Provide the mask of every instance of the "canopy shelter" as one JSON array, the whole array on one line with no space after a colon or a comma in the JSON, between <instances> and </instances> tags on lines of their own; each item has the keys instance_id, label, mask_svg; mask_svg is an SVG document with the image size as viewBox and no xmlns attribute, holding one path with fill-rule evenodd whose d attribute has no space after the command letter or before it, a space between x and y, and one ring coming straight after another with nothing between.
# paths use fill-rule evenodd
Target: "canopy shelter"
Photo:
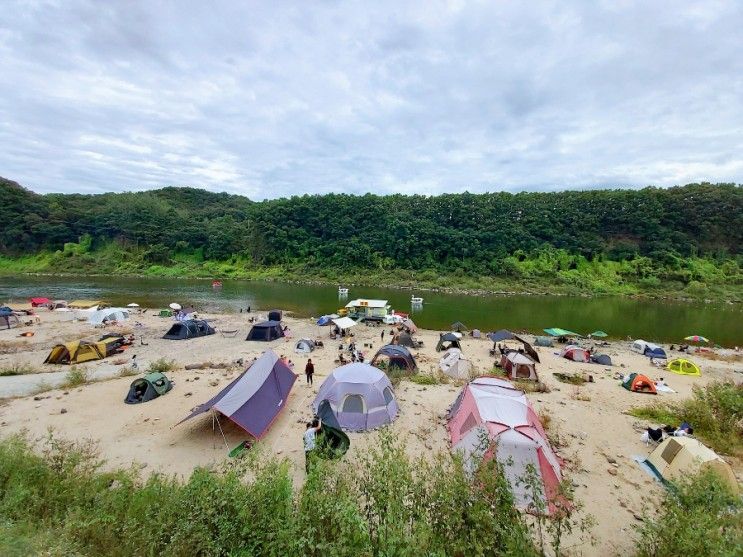
<instances>
[{"instance_id":1,"label":"canopy shelter","mask_svg":"<svg viewBox=\"0 0 743 557\"><path fill-rule=\"evenodd\" d=\"M730 465L712 450L693 437L670 437L660 443L644 462L658 479L665 482L679 480L698 473L703 470L709 470L718 475L737 497L740 492L739 485Z\"/></svg>"},{"instance_id":2,"label":"canopy shelter","mask_svg":"<svg viewBox=\"0 0 743 557\"><path fill-rule=\"evenodd\" d=\"M560 351L560 356L567 359L578 362L590 362L591 355L589 351L585 349L578 346L572 345L567 345Z\"/></svg>"},{"instance_id":3,"label":"canopy shelter","mask_svg":"<svg viewBox=\"0 0 743 557\"><path fill-rule=\"evenodd\" d=\"M137 404L150 401L169 392L172 388L172 383L163 373L157 372L152 372L132 382L128 394L124 401L127 404Z\"/></svg>"},{"instance_id":4,"label":"canopy shelter","mask_svg":"<svg viewBox=\"0 0 743 557\"><path fill-rule=\"evenodd\" d=\"M345 430L363 431L389 424L397 417L399 410L389 378L381 371L371 365L363 363L352 363L337 368L325 379L312 405L313 410L318 414L323 403L327 402L329 407L324 412L333 416L337 425Z\"/></svg>"},{"instance_id":5,"label":"canopy shelter","mask_svg":"<svg viewBox=\"0 0 743 557\"><path fill-rule=\"evenodd\" d=\"M509 351L502 355L500 363L501 367L508 375L509 379L525 379L538 381L535 363L531 358L517 351Z\"/></svg>"},{"instance_id":6,"label":"canopy shelter","mask_svg":"<svg viewBox=\"0 0 743 557\"><path fill-rule=\"evenodd\" d=\"M161 338L172 340L182 340L216 334L215 333L215 329L206 321L202 320L190 320L185 320L174 323L166 334Z\"/></svg>"},{"instance_id":7,"label":"canopy shelter","mask_svg":"<svg viewBox=\"0 0 743 557\"><path fill-rule=\"evenodd\" d=\"M284 333L280 323L277 321L265 321L260 323L254 324L247 336L245 340L254 341L262 341L267 342L275 340L284 336Z\"/></svg>"},{"instance_id":8,"label":"canopy shelter","mask_svg":"<svg viewBox=\"0 0 743 557\"><path fill-rule=\"evenodd\" d=\"M33 297L28 299L31 303L32 307L37 307L46 305L50 303L50 299L45 297Z\"/></svg>"},{"instance_id":9,"label":"canopy shelter","mask_svg":"<svg viewBox=\"0 0 743 557\"><path fill-rule=\"evenodd\" d=\"M577 333L564 329L555 327L553 328L543 329L545 333L551 336L556 337L580 337L581 335Z\"/></svg>"},{"instance_id":10,"label":"canopy shelter","mask_svg":"<svg viewBox=\"0 0 743 557\"><path fill-rule=\"evenodd\" d=\"M273 351L267 350L245 371L210 400L198 406L186 417L180 423L211 410L218 412L228 418L251 435L258 439L264 436L275 419L284 407L297 376L291 370Z\"/></svg>"},{"instance_id":11,"label":"canopy shelter","mask_svg":"<svg viewBox=\"0 0 743 557\"><path fill-rule=\"evenodd\" d=\"M488 334L487 337L495 343L501 342L506 340L510 340L514 338L514 334L510 331L503 329Z\"/></svg>"},{"instance_id":12,"label":"canopy shelter","mask_svg":"<svg viewBox=\"0 0 743 557\"><path fill-rule=\"evenodd\" d=\"M295 352L299 354L310 354L315 348L315 342L310 339L302 338L296 342L295 347Z\"/></svg>"},{"instance_id":13,"label":"canopy shelter","mask_svg":"<svg viewBox=\"0 0 743 557\"><path fill-rule=\"evenodd\" d=\"M395 367L401 369L411 371L415 370L417 367L415 360L406 347L400 345L390 344L380 348L372 359L370 364L373 366L385 361L387 369Z\"/></svg>"},{"instance_id":14,"label":"canopy shelter","mask_svg":"<svg viewBox=\"0 0 743 557\"><path fill-rule=\"evenodd\" d=\"M684 338L684 340L691 342L698 343L707 343L710 341L706 337L698 335L692 335Z\"/></svg>"},{"instance_id":15,"label":"canopy shelter","mask_svg":"<svg viewBox=\"0 0 743 557\"><path fill-rule=\"evenodd\" d=\"M21 326L21 322L18 316L13 313L0 313L0 329L9 329Z\"/></svg>"},{"instance_id":16,"label":"canopy shelter","mask_svg":"<svg viewBox=\"0 0 743 557\"><path fill-rule=\"evenodd\" d=\"M98 326L113 322L123 322L129 318L129 310L124 308L108 308L106 309L98 310L91 313L88 318L88 323L94 326Z\"/></svg>"},{"instance_id":17,"label":"canopy shelter","mask_svg":"<svg viewBox=\"0 0 743 557\"><path fill-rule=\"evenodd\" d=\"M412 319L407 318L403 318L402 322L401 323L402 327L407 330L407 332L411 334L415 334L416 333L418 329L414 322L413 323Z\"/></svg>"},{"instance_id":18,"label":"canopy shelter","mask_svg":"<svg viewBox=\"0 0 743 557\"><path fill-rule=\"evenodd\" d=\"M467 331L469 330L467 326L461 322L457 321L451 324L451 330L454 331L460 332Z\"/></svg>"},{"instance_id":19,"label":"canopy shelter","mask_svg":"<svg viewBox=\"0 0 743 557\"><path fill-rule=\"evenodd\" d=\"M336 318L331 321L336 326L341 330L348 329L358 324L352 319L348 317L339 317L341 318Z\"/></svg>"},{"instance_id":20,"label":"canopy shelter","mask_svg":"<svg viewBox=\"0 0 743 557\"><path fill-rule=\"evenodd\" d=\"M654 382L645 375L637 373L631 373L623 380L622 385L624 388L633 392L652 394L657 394Z\"/></svg>"},{"instance_id":21,"label":"canopy shelter","mask_svg":"<svg viewBox=\"0 0 743 557\"><path fill-rule=\"evenodd\" d=\"M599 330L598 330L589 334L588 336L594 338L604 338L609 336L606 332Z\"/></svg>"},{"instance_id":22,"label":"canopy shelter","mask_svg":"<svg viewBox=\"0 0 743 557\"><path fill-rule=\"evenodd\" d=\"M457 348L461 350L461 346L460 339L456 334L450 332L441 334L438 342L436 347L436 351L440 352L445 351L452 347Z\"/></svg>"},{"instance_id":23,"label":"canopy shelter","mask_svg":"<svg viewBox=\"0 0 743 557\"><path fill-rule=\"evenodd\" d=\"M73 309L88 309L99 306L103 303L98 300L76 300L69 303L68 306Z\"/></svg>"},{"instance_id":24,"label":"canopy shelter","mask_svg":"<svg viewBox=\"0 0 743 557\"><path fill-rule=\"evenodd\" d=\"M675 373L682 375L701 376L701 369L694 363L688 360L682 358L678 358L668 362L667 369Z\"/></svg>"},{"instance_id":25,"label":"canopy shelter","mask_svg":"<svg viewBox=\"0 0 743 557\"><path fill-rule=\"evenodd\" d=\"M555 511L554 502L558 496L561 477L561 463L551 447L537 415L523 392L517 389L508 381L490 377L480 377L467 384L460 393L449 413L447 426L453 451L462 453L468 467L472 470L480 458L489 459L495 457L503 467L504 474L511 486L516 504L520 509L529 510L534 490L550 513ZM538 481L536 486L528 487L519 480L526 475L528 465L536 472ZM483 443L483 438L492 441L489 446Z\"/></svg>"},{"instance_id":26,"label":"canopy shelter","mask_svg":"<svg viewBox=\"0 0 743 557\"><path fill-rule=\"evenodd\" d=\"M443 355L439 361L439 368L444 374L455 379L469 379L472 371L472 364L469 360L465 359L461 351L457 348L449 348Z\"/></svg>"},{"instance_id":27,"label":"canopy shelter","mask_svg":"<svg viewBox=\"0 0 743 557\"><path fill-rule=\"evenodd\" d=\"M117 353L124 339L120 336L112 336L114 337L105 338L96 342L80 341L75 341L54 346L43 363L58 364L77 364L89 361L99 360Z\"/></svg>"}]
</instances>

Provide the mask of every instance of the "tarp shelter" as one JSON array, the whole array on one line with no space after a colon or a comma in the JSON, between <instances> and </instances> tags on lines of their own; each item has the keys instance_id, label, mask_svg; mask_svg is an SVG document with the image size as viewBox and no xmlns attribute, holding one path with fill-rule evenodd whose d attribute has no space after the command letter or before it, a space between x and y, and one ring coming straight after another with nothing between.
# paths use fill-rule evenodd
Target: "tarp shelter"
<instances>
[{"instance_id":1,"label":"tarp shelter","mask_svg":"<svg viewBox=\"0 0 743 557\"><path fill-rule=\"evenodd\" d=\"M363 431L391 423L397 416L399 411L390 380L383 372L369 364L361 363L351 363L335 369L325 380L321 386L312 406L315 413L319 413L320 407L326 400L336 421L341 428L354 431Z\"/></svg>"},{"instance_id":2,"label":"tarp shelter","mask_svg":"<svg viewBox=\"0 0 743 557\"><path fill-rule=\"evenodd\" d=\"M339 458L345 454L350 446L350 439L343 431L334 414L330 405L329 401L325 400L320 405L318 409L317 414L321 421L321 429L316 438L316 455L325 459L335 459Z\"/></svg>"},{"instance_id":3,"label":"tarp shelter","mask_svg":"<svg viewBox=\"0 0 743 557\"><path fill-rule=\"evenodd\" d=\"M597 354L595 355L591 355L590 359L594 363L602 365L611 366L613 365L610 356L603 354Z\"/></svg>"},{"instance_id":4,"label":"tarp shelter","mask_svg":"<svg viewBox=\"0 0 743 557\"><path fill-rule=\"evenodd\" d=\"M589 337L598 338L604 338L608 336L609 335L605 332L600 330L598 330L589 334Z\"/></svg>"},{"instance_id":5,"label":"tarp shelter","mask_svg":"<svg viewBox=\"0 0 743 557\"><path fill-rule=\"evenodd\" d=\"M348 317L341 317L332 320L333 324L337 326L341 330L350 328L358 324L352 319Z\"/></svg>"},{"instance_id":6,"label":"tarp shelter","mask_svg":"<svg viewBox=\"0 0 743 557\"><path fill-rule=\"evenodd\" d=\"M214 410L225 416L254 437L260 439L265 433L286 404L290 392L297 377L285 363L271 350L267 350L246 370L213 398L197 407L186 417L180 423L210 410Z\"/></svg>"},{"instance_id":7,"label":"tarp shelter","mask_svg":"<svg viewBox=\"0 0 743 557\"><path fill-rule=\"evenodd\" d=\"M21 326L20 320L18 316L12 313L4 313L0 315L0 329L9 329Z\"/></svg>"},{"instance_id":8,"label":"tarp shelter","mask_svg":"<svg viewBox=\"0 0 743 557\"><path fill-rule=\"evenodd\" d=\"M402 326L411 334L415 334L418 330L416 325L415 324L412 320L408 318L404 318L401 323Z\"/></svg>"},{"instance_id":9,"label":"tarp shelter","mask_svg":"<svg viewBox=\"0 0 743 557\"><path fill-rule=\"evenodd\" d=\"M282 311L280 310L275 309L268 312L268 320L271 321L281 321L282 319Z\"/></svg>"},{"instance_id":10,"label":"tarp shelter","mask_svg":"<svg viewBox=\"0 0 743 557\"><path fill-rule=\"evenodd\" d=\"M679 480L704 470L710 470L717 474L736 496L740 493L740 488L730 465L712 450L704 445L696 439L689 437L669 437L658 445L643 463L649 466L658 479L665 481Z\"/></svg>"},{"instance_id":11,"label":"tarp shelter","mask_svg":"<svg viewBox=\"0 0 743 557\"><path fill-rule=\"evenodd\" d=\"M486 336L495 343L500 342L506 340L510 340L514 338L513 332L503 329L490 333Z\"/></svg>"},{"instance_id":12,"label":"tarp shelter","mask_svg":"<svg viewBox=\"0 0 743 557\"><path fill-rule=\"evenodd\" d=\"M621 384L626 389L635 392L651 394L658 394L653 381L643 374L635 373L630 373Z\"/></svg>"},{"instance_id":13,"label":"tarp shelter","mask_svg":"<svg viewBox=\"0 0 743 557\"><path fill-rule=\"evenodd\" d=\"M442 333L440 337L436 347L436 351L445 351L452 347L457 348L461 350L460 338L456 334L452 333Z\"/></svg>"},{"instance_id":14,"label":"tarp shelter","mask_svg":"<svg viewBox=\"0 0 743 557\"><path fill-rule=\"evenodd\" d=\"M580 334L567 330L560 328L550 328L542 330L546 333L551 336L556 337L568 337L573 336L577 337L581 336Z\"/></svg>"},{"instance_id":15,"label":"tarp shelter","mask_svg":"<svg viewBox=\"0 0 743 557\"><path fill-rule=\"evenodd\" d=\"M553 347L554 345L553 341L550 337L540 336L535 336L534 340L534 344L537 346L546 347Z\"/></svg>"},{"instance_id":16,"label":"tarp shelter","mask_svg":"<svg viewBox=\"0 0 743 557\"><path fill-rule=\"evenodd\" d=\"M163 373L157 372L152 372L132 382L128 393L124 401L126 404L136 404L150 401L169 392L172 388L172 383Z\"/></svg>"},{"instance_id":17,"label":"tarp shelter","mask_svg":"<svg viewBox=\"0 0 743 557\"><path fill-rule=\"evenodd\" d=\"M410 370L411 371L416 369L417 365L411 353L403 346L390 344L380 348L371 361L371 365L375 365L379 362L386 361L388 368L396 367L400 369Z\"/></svg>"},{"instance_id":18,"label":"tarp shelter","mask_svg":"<svg viewBox=\"0 0 743 557\"><path fill-rule=\"evenodd\" d=\"M589 362L591 355L589 351L578 346L572 345L568 345L563 348L560 353L560 356L567 359L578 362Z\"/></svg>"},{"instance_id":19,"label":"tarp shelter","mask_svg":"<svg viewBox=\"0 0 743 557\"><path fill-rule=\"evenodd\" d=\"M509 351L501 356L500 366L506 371L510 379L525 379L538 381L535 363L532 359L525 355L516 351Z\"/></svg>"},{"instance_id":20,"label":"tarp shelter","mask_svg":"<svg viewBox=\"0 0 743 557\"><path fill-rule=\"evenodd\" d=\"M455 379L469 379L471 374L472 366L471 362L463 357L461 350L457 348L451 348L446 351L439 361L439 368L444 374Z\"/></svg>"},{"instance_id":21,"label":"tarp shelter","mask_svg":"<svg viewBox=\"0 0 743 557\"><path fill-rule=\"evenodd\" d=\"M182 340L216 334L215 333L215 329L206 321L202 320L190 320L185 320L174 323L167 333L161 338L172 340Z\"/></svg>"},{"instance_id":22,"label":"tarp shelter","mask_svg":"<svg viewBox=\"0 0 743 557\"><path fill-rule=\"evenodd\" d=\"M532 489L518 480L526 475L528 465L532 465L539 479L537 491L548 512L555 511L553 503L558 496L561 475L560 462L551 447L539 419L523 391L517 389L508 381L490 377L480 377L465 386L450 410L447 427L449 432L453 451L462 451L466 464L471 468L480 457L489 458L495 457L503 467L504 473L511 486L517 506L528 511L532 502ZM483 437L493 443L489 446L482 443Z\"/></svg>"},{"instance_id":23,"label":"tarp shelter","mask_svg":"<svg viewBox=\"0 0 743 557\"><path fill-rule=\"evenodd\" d=\"M119 336L104 339L97 342L75 341L54 346L43 363L58 364L75 364L102 359L117 352L124 338Z\"/></svg>"},{"instance_id":24,"label":"tarp shelter","mask_svg":"<svg viewBox=\"0 0 743 557\"><path fill-rule=\"evenodd\" d=\"M101 301L87 300L76 300L69 303L68 306L73 309L89 309L93 307L97 307L103 303Z\"/></svg>"},{"instance_id":25,"label":"tarp shelter","mask_svg":"<svg viewBox=\"0 0 743 557\"><path fill-rule=\"evenodd\" d=\"M454 331L460 332L467 331L469 330L467 326L461 322L457 321L451 324L451 330Z\"/></svg>"},{"instance_id":26,"label":"tarp shelter","mask_svg":"<svg viewBox=\"0 0 743 557\"><path fill-rule=\"evenodd\" d=\"M252 327L245 340L256 341L272 341L283 337L284 333L279 321L265 321L256 324Z\"/></svg>"},{"instance_id":27,"label":"tarp shelter","mask_svg":"<svg viewBox=\"0 0 743 557\"><path fill-rule=\"evenodd\" d=\"M110 322L123 322L129 318L129 310L122 308L106 308L108 309L99 310L92 312L88 318L88 323L92 325L97 326Z\"/></svg>"},{"instance_id":28,"label":"tarp shelter","mask_svg":"<svg viewBox=\"0 0 743 557\"><path fill-rule=\"evenodd\" d=\"M397 334L393 338L393 344L395 344L412 348L417 348L418 346L416 341L412 337L409 333L403 331Z\"/></svg>"},{"instance_id":29,"label":"tarp shelter","mask_svg":"<svg viewBox=\"0 0 743 557\"><path fill-rule=\"evenodd\" d=\"M303 338L298 340L295 346L295 352L301 354L308 354L312 352L315 348L315 342L310 339Z\"/></svg>"},{"instance_id":30,"label":"tarp shelter","mask_svg":"<svg viewBox=\"0 0 743 557\"><path fill-rule=\"evenodd\" d=\"M699 367L691 361L682 358L678 358L668 362L667 369L677 374L686 375L699 376L701 375L701 371Z\"/></svg>"},{"instance_id":31,"label":"tarp shelter","mask_svg":"<svg viewBox=\"0 0 743 557\"><path fill-rule=\"evenodd\" d=\"M50 301L48 298L44 297L33 297L28 300L31 302L32 307L36 307L43 306L49 303Z\"/></svg>"}]
</instances>

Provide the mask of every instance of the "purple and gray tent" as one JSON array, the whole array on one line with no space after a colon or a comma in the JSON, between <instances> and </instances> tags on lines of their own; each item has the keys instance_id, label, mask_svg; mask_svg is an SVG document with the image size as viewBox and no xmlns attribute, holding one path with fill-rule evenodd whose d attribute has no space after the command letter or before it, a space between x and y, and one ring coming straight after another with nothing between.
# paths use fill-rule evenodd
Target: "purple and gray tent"
<instances>
[{"instance_id":1,"label":"purple and gray tent","mask_svg":"<svg viewBox=\"0 0 743 557\"><path fill-rule=\"evenodd\" d=\"M341 428L354 431L362 431L378 427L390 423L396 418L399 411L390 380L382 371L368 364L362 363L352 363L337 368L325 379L312 405L316 414L323 408L325 416L330 411Z\"/></svg>"},{"instance_id":2,"label":"purple and gray tent","mask_svg":"<svg viewBox=\"0 0 743 557\"><path fill-rule=\"evenodd\" d=\"M285 363L281 361L273 351L267 350L244 372L213 398L197 407L185 418L180 423L210 410L216 410L231 420L254 437L260 439L265 433L286 404L288 396L297 377Z\"/></svg>"}]
</instances>

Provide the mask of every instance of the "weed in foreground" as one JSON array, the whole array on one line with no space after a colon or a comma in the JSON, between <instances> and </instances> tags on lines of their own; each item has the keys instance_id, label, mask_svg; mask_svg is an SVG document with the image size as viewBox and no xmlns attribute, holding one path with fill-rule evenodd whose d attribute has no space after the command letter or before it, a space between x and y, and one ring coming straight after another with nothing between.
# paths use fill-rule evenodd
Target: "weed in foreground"
<instances>
[{"instance_id":1,"label":"weed in foreground","mask_svg":"<svg viewBox=\"0 0 743 557\"><path fill-rule=\"evenodd\" d=\"M85 384L89 381L87 369L75 366L72 366L66 375L65 380L62 385L63 388L73 388Z\"/></svg>"}]
</instances>

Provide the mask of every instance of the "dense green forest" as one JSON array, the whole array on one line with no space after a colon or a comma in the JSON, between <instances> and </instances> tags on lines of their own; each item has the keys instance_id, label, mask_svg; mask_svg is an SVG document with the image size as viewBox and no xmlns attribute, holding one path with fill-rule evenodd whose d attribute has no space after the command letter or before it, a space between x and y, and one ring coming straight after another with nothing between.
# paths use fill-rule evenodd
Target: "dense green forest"
<instances>
[{"instance_id":1,"label":"dense green forest","mask_svg":"<svg viewBox=\"0 0 743 557\"><path fill-rule=\"evenodd\" d=\"M458 288L488 288L544 289L552 291L634 293L657 290L699 296L739 298L743 278L740 248L743 235L743 187L733 184L693 184L665 189L568 191L553 193L524 193L450 194L437 196L311 195L256 202L240 196L174 187L142 192L92 195L66 194L38 195L11 181L0 178L0 272L109 272L177 275L268 277L332 280L385 280L390 284L412 284Z\"/></svg>"}]
</instances>

